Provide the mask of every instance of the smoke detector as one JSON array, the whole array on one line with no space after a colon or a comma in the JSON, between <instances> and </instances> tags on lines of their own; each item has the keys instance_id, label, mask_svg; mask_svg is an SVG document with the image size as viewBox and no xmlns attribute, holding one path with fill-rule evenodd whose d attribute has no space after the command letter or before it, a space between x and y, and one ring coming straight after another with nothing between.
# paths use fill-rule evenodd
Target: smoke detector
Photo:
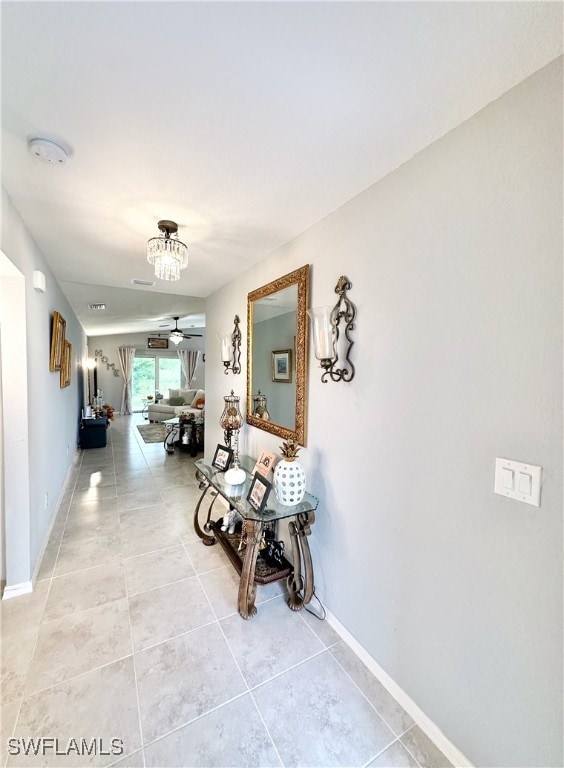
<instances>
[{"instance_id":1,"label":"smoke detector","mask_svg":"<svg viewBox=\"0 0 564 768\"><path fill-rule=\"evenodd\" d=\"M70 151L53 140L39 137L33 137L28 140L28 147L30 152L41 161L52 164L65 164L70 155Z\"/></svg>"}]
</instances>

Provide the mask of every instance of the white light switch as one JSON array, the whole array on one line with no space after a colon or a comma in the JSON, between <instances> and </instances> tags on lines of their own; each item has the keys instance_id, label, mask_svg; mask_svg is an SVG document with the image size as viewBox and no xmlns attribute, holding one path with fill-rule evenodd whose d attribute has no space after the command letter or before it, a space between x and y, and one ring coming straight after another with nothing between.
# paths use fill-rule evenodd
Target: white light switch
<instances>
[{"instance_id":1,"label":"white light switch","mask_svg":"<svg viewBox=\"0 0 564 768\"><path fill-rule=\"evenodd\" d=\"M530 474L519 472L519 491L527 495L531 494L532 483L532 479Z\"/></svg>"},{"instance_id":2,"label":"white light switch","mask_svg":"<svg viewBox=\"0 0 564 768\"><path fill-rule=\"evenodd\" d=\"M496 458L494 493L498 494L536 506L540 506L540 498L542 467L501 458Z\"/></svg>"},{"instance_id":3,"label":"white light switch","mask_svg":"<svg viewBox=\"0 0 564 768\"><path fill-rule=\"evenodd\" d=\"M502 484L504 489L513 490L514 486L514 474L513 470L503 467L501 471L502 473Z\"/></svg>"}]
</instances>

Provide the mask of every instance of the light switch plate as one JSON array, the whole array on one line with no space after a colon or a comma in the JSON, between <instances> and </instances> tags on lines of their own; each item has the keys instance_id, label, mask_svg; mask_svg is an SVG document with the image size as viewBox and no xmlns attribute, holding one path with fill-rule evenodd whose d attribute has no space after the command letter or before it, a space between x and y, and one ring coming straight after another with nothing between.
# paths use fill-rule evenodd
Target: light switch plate
<instances>
[{"instance_id":1,"label":"light switch plate","mask_svg":"<svg viewBox=\"0 0 564 768\"><path fill-rule=\"evenodd\" d=\"M542 472L542 467L538 466L501 458L496 458L494 493L535 506L540 507L540 499ZM512 471L515 481L512 489L505 486L504 479L507 470ZM527 484L520 481L520 474L530 476L530 494L519 489Z\"/></svg>"}]
</instances>

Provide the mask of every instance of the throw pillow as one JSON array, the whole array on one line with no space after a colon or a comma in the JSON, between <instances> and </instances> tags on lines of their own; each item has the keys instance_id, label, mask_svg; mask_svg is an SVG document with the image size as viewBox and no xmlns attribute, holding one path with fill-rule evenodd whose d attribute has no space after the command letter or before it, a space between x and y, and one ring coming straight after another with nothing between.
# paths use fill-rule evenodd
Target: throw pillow
<instances>
[{"instance_id":1,"label":"throw pillow","mask_svg":"<svg viewBox=\"0 0 564 768\"><path fill-rule=\"evenodd\" d=\"M188 405L190 405L194 398L197 392L196 389L178 389L178 396L184 397L184 402Z\"/></svg>"},{"instance_id":2,"label":"throw pillow","mask_svg":"<svg viewBox=\"0 0 564 768\"><path fill-rule=\"evenodd\" d=\"M169 401L171 397L172 398L176 398L180 396L180 394L179 389L173 389L169 388Z\"/></svg>"},{"instance_id":3,"label":"throw pillow","mask_svg":"<svg viewBox=\"0 0 564 768\"><path fill-rule=\"evenodd\" d=\"M205 404L205 400L204 398L200 398L197 400L193 401L193 402L191 407L198 409L203 409L203 408Z\"/></svg>"},{"instance_id":4,"label":"throw pillow","mask_svg":"<svg viewBox=\"0 0 564 768\"><path fill-rule=\"evenodd\" d=\"M168 402L169 405L174 406L180 406L185 404L184 398L179 396L177 397L169 397Z\"/></svg>"},{"instance_id":5,"label":"throw pillow","mask_svg":"<svg viewBox=\"0 0 564 768\"><path fill-rule=\"evenodd\" d=\"M198 389L194 396L192 401L191 403L191 407L197 407L196 404L197 400L205 399L205 394L204 390L200 389Z\"/></svg>"}]
</instances>

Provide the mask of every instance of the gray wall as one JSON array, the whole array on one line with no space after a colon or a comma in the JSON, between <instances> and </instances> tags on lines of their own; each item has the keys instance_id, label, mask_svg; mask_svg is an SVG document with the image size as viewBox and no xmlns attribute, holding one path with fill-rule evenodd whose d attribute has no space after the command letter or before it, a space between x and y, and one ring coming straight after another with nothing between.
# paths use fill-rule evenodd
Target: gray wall
<instances>
[{"instance_id":1,"label":"gray wall","mask_svg":"<svg viewBox=\"0 0 564 768\"><path fill-rule=\"evenodd\" d=\"M317 590L331 612L476 766L562 766L562 60L531 77L207 300L208 336L211 340L236 312L244 318L247 293L304 264L312 263L311 306L329 303L339 274L350 277L358 318L353 356L358 371L352 384L321 384L318 363L310 354L307 449L301 452L310 491L321 498L312 538ZM542 506L538 509L493 495L495 456L530 462L543 466ZM207 445L209 452L222 437L213 412L219 417L223 394L233 386L244 402L245 375L224 377L219 363L207 369ZM262 448L278 452L279 440L247 425L242 432L243 450L256 456Z\"/></svg>"},{"instance_id":2,"label":"gray wall","mask_svg":"<svg viewBox=\"0 0 564 768\"><path fill-rule=\"evenodd\" d=\"M2 234L1 247L8 258L25 277L25 304L27 363L27 399L23 396L23 402L12 403L13 407L24 410L29 416L29 469L30 559L32 573L42 548L67 474L76 453L79 414L82 401L82 361L86 340L81 326L21 218L2 189ZM59 372L49 372L50 330L54 310L60 311L66 321L66 338L72 343L72 368L71 385L63 390L59 385ZM32 287L32 273L36 268L46 275L47 288L45 293L39 293ZM31 577L22 573L17 578L18 583ZM23 484L19 490L22 497L28 492ZM4 450L10 446L7 438ZM45 506L45 493L49 498Z\"/></svg>"},{"instance_id":3,"label":"gray wall","mask_svg":"<svg viewBox=\"0 0 564 768\"><path fill-rule=\"evenodd\" d=\"M104 401L111 403L119 412L122 400L124 381L119 364L118 350L119 346L133 346L147 356L171 357L177 358L176 350L170 342L168 350L149 350L147 346L147 338L155 334L145 333L88 337L88 353L92 358L96 350L102 350L109 363L115 363L116 368L121 372L118 378L113 375L112 369L100 363L98 369L98 388L103 390ZM205 329L198 328L193 331L202 334L202 338L192 338L181 343L180 348L205 351ZM205 364L201 354L191 388L205 389ZM168 392L162 392L163 396L168 397Z\"/></svg>"}]
</instances>

